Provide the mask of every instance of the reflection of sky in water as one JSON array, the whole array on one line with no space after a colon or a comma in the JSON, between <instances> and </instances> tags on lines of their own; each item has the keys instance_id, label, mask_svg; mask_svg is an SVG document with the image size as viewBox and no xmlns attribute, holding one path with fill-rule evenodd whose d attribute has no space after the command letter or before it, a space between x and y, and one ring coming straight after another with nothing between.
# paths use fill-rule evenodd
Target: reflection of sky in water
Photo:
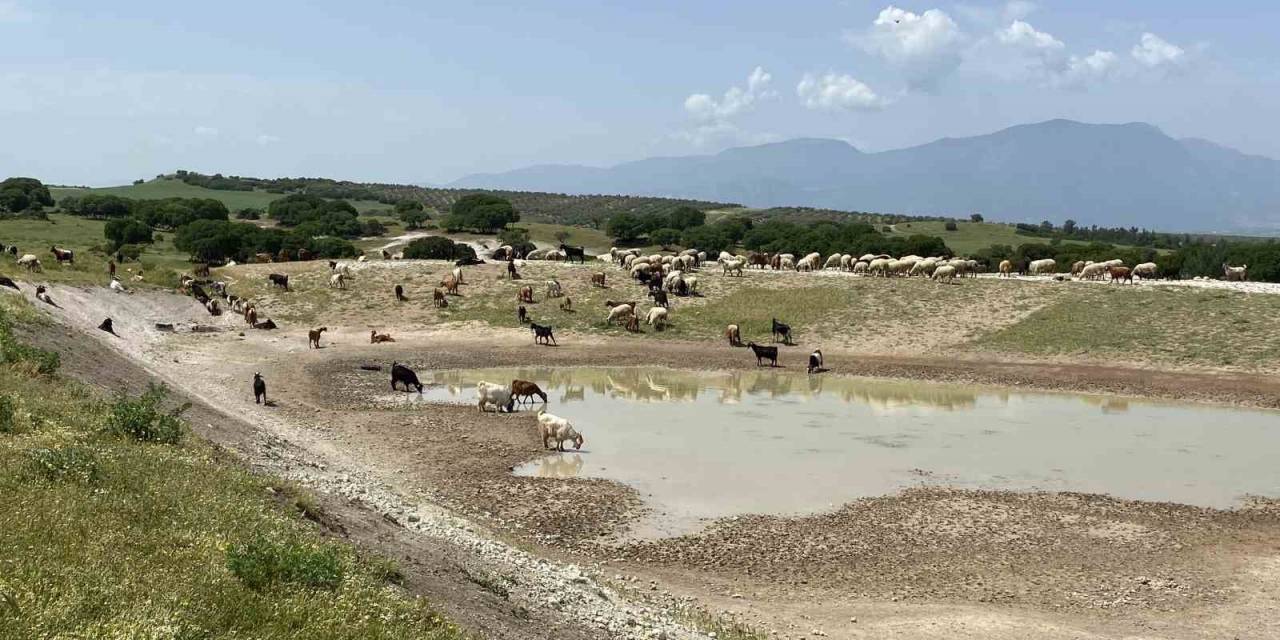
<instances>
[{"instance_id":1,"label":"reflection of sky in water","mask_svg":"<svg viewBox=\"0 0 1280 640\"><path fill-rule=\"evenodd\" d=\"M1243 494L1280 495L1280 468L1270 456L1280 444L1280 414L1088 396L1033 394L923 383L882 381L765 371L728 373L692 372L645 368L560 368L436 372L421 377L431 385L425 394L396 394L397 401L474 402L477 380L506 383L515 378L535 381L549 393L551 412L570 419L587 438L582 453L554 454L518 468L517 473L557 477L605 477L632 485L656 508L668 531L688 530L701 518L746 513L798 513L824 510L857 497L884 494L928 480L964 487L1082 491L1213 506L1231 506Z\"/></svg>"}]
</instances>

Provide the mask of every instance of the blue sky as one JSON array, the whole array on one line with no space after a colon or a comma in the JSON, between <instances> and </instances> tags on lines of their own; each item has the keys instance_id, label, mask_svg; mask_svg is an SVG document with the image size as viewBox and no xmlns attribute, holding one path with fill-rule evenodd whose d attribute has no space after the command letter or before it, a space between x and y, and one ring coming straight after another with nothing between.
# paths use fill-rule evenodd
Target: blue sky
<instances>
[{"instance_id":1,"label":"blue sky","mask_svg":"<svg viewBox=\"0 0 1280 640\"><path fill-rule=\"evenodd\" d=\"M214 3L0 0L0 175L28 174L58 183L110 184L180 168L259 176L322 176L402 182L442 182L476 171L498 171L534 163L608 164L655 155L707 154L730 146L805 136L841 138L865 150L889 149L1059 117L1095 122L1149 121L1175 136L1203 137L1252 153L1280 157L1280 75L1279 2L1071 1L981 3L820 1L590 2L577 0L467 3L232 1Z\"/></svg>"}]
</instances>

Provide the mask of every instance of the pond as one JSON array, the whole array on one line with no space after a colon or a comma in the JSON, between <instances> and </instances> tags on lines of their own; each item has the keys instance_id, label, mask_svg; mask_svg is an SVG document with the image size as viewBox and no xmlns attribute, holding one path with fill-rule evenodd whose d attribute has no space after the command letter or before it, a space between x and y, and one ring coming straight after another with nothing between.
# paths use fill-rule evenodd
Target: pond
<instances>
[{"instance_id":1,"label":"pond","mask_svg":"<svg viewBox=\"0 0 1280 640\"><path fill-rule=\"evenodd\" d=\"M832 509L855 498L888 494L910 486L933 485L985 489L1071 491L1226 508L1248 495L1280 496L1280 470L1273 453L1280 449L1280 413L1213 406L1141 401L1099 396L1020 392L990 388L776 372L702 372L652 368L573 368L559 367L433 372L422 377L431 386L422 394L398 394L403 402L474 403L476 381L507 383L516 378L537 382L549 395L549 412L570 419L586 439L582 451L551 454L516 469L520 475L606 478L633 486L654 510L640 526L643 535L671 535L695 530L710 519L741 514L806 514Z\"/></svg>"}]
</instances>

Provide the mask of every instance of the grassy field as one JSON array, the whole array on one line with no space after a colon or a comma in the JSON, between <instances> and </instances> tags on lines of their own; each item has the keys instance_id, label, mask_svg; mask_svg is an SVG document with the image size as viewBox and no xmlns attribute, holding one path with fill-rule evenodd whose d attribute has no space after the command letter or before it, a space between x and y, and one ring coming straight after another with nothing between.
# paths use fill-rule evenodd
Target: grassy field
<instances>
[{"instance_id":1,"label":"grassy field","mask_svg":"<svg viewBox=\"0 0 1280 640\"><path fill-rule=\"evenodd\" d=\"M106 402L83 387L60 378L35 375L22 354L14 355L8 329L0 327L5 360L0 366L0 558L0 638L393 638L462 638L460 630L393 584L399 574L392 563L324 538L301 511L315 508L305 495L281 482L247 473L186 432L185 426L166 418L170 408L125 397ZM19 322L30 315L15 296L0 297L0 321Z\"/></svg>"},{"instance_id":2,"label":"grassy field","mask_svg":"<svg viewBox=\"0 0 1280 640\"><path fill-rule=\"evenodd\" d=\"M1041 356L1080 356L1098 358L1113 358L1164 365L1257 368L1273 369L1280 360L1280 336L1275 332L1272 319L1280 315L1280 296L1161 288L1134 289L1130 287L1082 286L1029 315L1025 320L975 340L974 346L1000 352Z\"/></svg>"},{"instance_id":3,"label":"grassy field","mask_svg":"<svg viewBox=\"0 0 1280 640\"><path fill-rule=\"evenodd\" d=\"M257 208L265 210L270 202L285 195L259 191L242 191L214 190L188 184L176 179L154 179L141 184L87 189L77 188L54 188L50 190L56 201L68 196L82 196L88 194L104 194L136 199L158 199L174 197L193 198L210 198L222 201L232 213L240 208ZM350 202L360 212L389 209L390 206L374 201L364 201L359 200Z\"/></svg>"},{"instance_id":4,"label":"grassy field","mask_svg":"<svg viewBox=\"0 0 1280 640\"><path fill-rule=\"evenodd\" d=\"M21 252L35 254L43 265L43 274L37 276L41 281L107 285L107 255L91 250L105 243L103 229L106 222L62 214L49 214L49 220L0 220L0 242L17 245ZM141 267L147 274L147 283L167 285L177 282L175 273L191 270L191 262L172 246L172 233L157 233L158 241L146 247L139 263L127 263L121 267L121 276L129 275L122 269L131 269L135 272ZM75 266L59 266L50 253L50 247L55 244L60 248L70 248L76 252ZM14 277L29 277L26 271L16 265L13 256L0 256L0 273Z\"/></svg>"}]
</instances>

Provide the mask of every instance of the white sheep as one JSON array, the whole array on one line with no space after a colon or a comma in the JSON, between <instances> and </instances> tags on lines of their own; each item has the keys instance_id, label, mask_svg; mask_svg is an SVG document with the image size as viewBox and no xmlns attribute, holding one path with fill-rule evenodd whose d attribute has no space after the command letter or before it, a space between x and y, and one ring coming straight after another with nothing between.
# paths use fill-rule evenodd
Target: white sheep
<instances>
[{"instance_id":1,"label":"white sheep","mask_svg":"<svg viewBox=\"0 0 1280 640\"><path fill-rule=\"evenodd\" d=\"M653 307L648 312L646 319L646 323L658 329L662 329L667 322L668 316L668 309L661 307Z\"/></svg>"},{"instance_id":2,"label":"white sheep","mask_svg":"<svg viewBox=\"0 0 1280 640\"><path fill-rule=\"evenodd\" d=\"M1243 281L1247 280L1247 271L1248 265L1246 264L1238 267L1230 266L1224 262L1223 267L1224 278L1228 281Z\"/></svg>"},{"instance_id":3,"label":"white sheep","mask_svg":"<svg viewBox=\"0 0 1280 640\"><path fill-rule=\"evenodd\" d=\"M1101 278L1103 274L1107 273L1108 269L1106 263L1091 263L1084 266L1079 273L1080 280L1096 280Z\"/></svg>"},{"instance_id":4,"label":"white sheep","mask_svg":"<svg viewBox=\"0 0 1280 640\"><path fill-rule=\"evenodd\" d=\"M329 288L344 289L346 288L345 281L345 276L340 272L334 272L329 279Z\"/></svg>"},{"instance_id":5,"label":"white sheep","mask_svg":"<svg viewBox=\"0 0 1280 640\"><path fill-rule=\"evenodd\" d=\"M780 256L779 265L779 270L794 270L795 268L794 257L790 254L784 254Z\"/></svg>"},{"instance_id":6,"label":"white sheep","mask_svg":"<svg viewBox=\"0 0 1280 640\"><path fill-rule=\"evenodd\" d=\"M1006 259L1001 261L998 266L1000 277L1011 277L1012 273L1013 263L1009 260Z\"/></svg>"},{"instance_id":7,"label":"white sheep","mask_svg":"<svg viewBox=\"0 0 1280 640\"><path fill-rule=\"evenodd\" d=\"M734 259L733 255L726 251L721 251L717 259L717 262L723 262Z\"/></svg>"},{"instance_id":8,"label":"white sheep","mask_svg":"<svg viewBox=\"0 0 1280 640\"><path fill-rule=\"evenodd\" d=\"M849 254L844 254L840 256L839 265L839 269L842 271L849 271L853 263L853 257Z\"/></svg>"},{"instance_id":9,"label":"white sheep","mask_svg":"<svg viewBox=\"0 0 1280 640\"><path fill-rule=\"evenodd\" d=\"M675 270L666 275L663 280L663 288L668 291L674 291L683 278L683 271Z\"/></svg>"},{"instance_id":10,"label":"white sheep","mask_svg":"<svg viewBox=\"0 0 1280 640\"><path fill-rule=\"evenodd\" d=\"M746 265L746 261L742 259L732 257L722 262L723 275L728 275L735 272L738 276L743 276L743 271Z\"/></svg>"},{"instance_id":11,"label":"white sheep","mask_svg":"<svg viewBox=\"0 0 1280 640\"><path fill-rule=\"evenodd\" d=\"M504 407L507 412L513 412L514 401L509 386L482 381L477 384L478 410L484 412L487 406L492 405L496 412L501 412Z\"/></svg>"},{"instance_id":12,"label":"white sheep","mask_svg":"<svg viewBox=\"0 0 1280 640\"><path fill-rule=\"evenodd\" d=\"M458 284L465 284L461 267L455 267L451 272L455 279Z\"/></svg>"},{"instance_id":13,"label":"white sheep","mask_svg":"<svg viewBox=\"0 0 1280 640\"><path fill-rule=\"evenodd\" d=\"M621 324L630 318L634 313L633 307L629 304L620 304L611 309L607 320L607 324L612 324L616 321Z\"/></svg>"},{"instance_id":14,"label":"white sheep","mask_svg":"<svg viewBox=\"0 0 1280 640\"><path fill-rule=\"evenodd\" d=\"M869 262L868 269L868 273L872 275L887 276L888 274L888 268L891 261L886 258L874 258Z\"/></svg>"},{"instance_id":15,"label":"white sheep","mask_svg":"<svg viewBox=\"0 0 1280 640\"><path fill-rule=\"evenodd\" d=\"M841 266L841 262L842 254L837 253L832 255L828 257L823 266L824 270L825 269L837 268Z\"/></svg>"},{"instance_id":16,"label":"white sheep","mask_svg":"<svg viewBox=\"0 0 1280 640\"><path fill-rule=\"evenodd\" d=\"M564 451L563 443L567 441L573 441L576 449L581 449L584 439L574 428L568 420L548 413L543 408L538 411L537 418L542 436L544 449L548 447L550 441L556 441L556 451Z\"/></svg>"},{"instance_id":17,"label":"white sheep","mask_svg":"<svg viewBox=\"0 0 1280 640\"><path fill-rule=\"evenodd\" d=\"M1029 264L1028 273L1033 275L1044 274L1051 274L1055 272L1056 268L1056 261L1052 259L1043 259L1033 261Z\"/></svg>"},{"instance_id":18,"label":"white sheep","mask_svg":"<svg viewBox=\"0 0 1280 640\"><path fill-rule=\"evenodd\" d=\"M937 267L931 276L933 280L943 282L952 282L956 275L956 268L950 264Z\"/></svg>"},{"instance_id":19,"label":"white sheep","mask_svg":"<svg viewBox=\"0 0 1280 640\"><path fill-rule=\"evenodd\" d=\"M1153 262L1145 262L1135 266L1132 271L1132 275L1136 277L1140 277L1145 280L1148 279L1153 279L1157 277L1159 269L1157 264Z\"/></svg>"},{"instance_id":20,"label":"white sheep","mask_svg":"<svg viewBox=\"0 0 1280 640\"><path fill-rule=\"evenodd\" d=\"M30 271L38 272L43 270L42 269L39 259L34 254L25 254L17 260L17 264L24 266Z\"/></svg>"},{"instance_id":21,"label":"white sheep","mask_svg":"<svg viewBox=\"0 0 1280 640\"><path fill-rule=\"evenodd\" d=\"M857 274L861 274L865 275L868 271L869 267L869 263L859 260L853 265L851 269L852 273Z\"/></svg>"},{"instance_id":22,"label":"white sheep","mask_svg":"<svg viewBox=\"0 0 1280 640\"><path fill-rule=\"evenodd\" d=\"M696 276L689 276L684 278L684 281L687 288L687 292L690 294L694 294L697 292L698 280Z\"/></svg>"}]
</instances>

